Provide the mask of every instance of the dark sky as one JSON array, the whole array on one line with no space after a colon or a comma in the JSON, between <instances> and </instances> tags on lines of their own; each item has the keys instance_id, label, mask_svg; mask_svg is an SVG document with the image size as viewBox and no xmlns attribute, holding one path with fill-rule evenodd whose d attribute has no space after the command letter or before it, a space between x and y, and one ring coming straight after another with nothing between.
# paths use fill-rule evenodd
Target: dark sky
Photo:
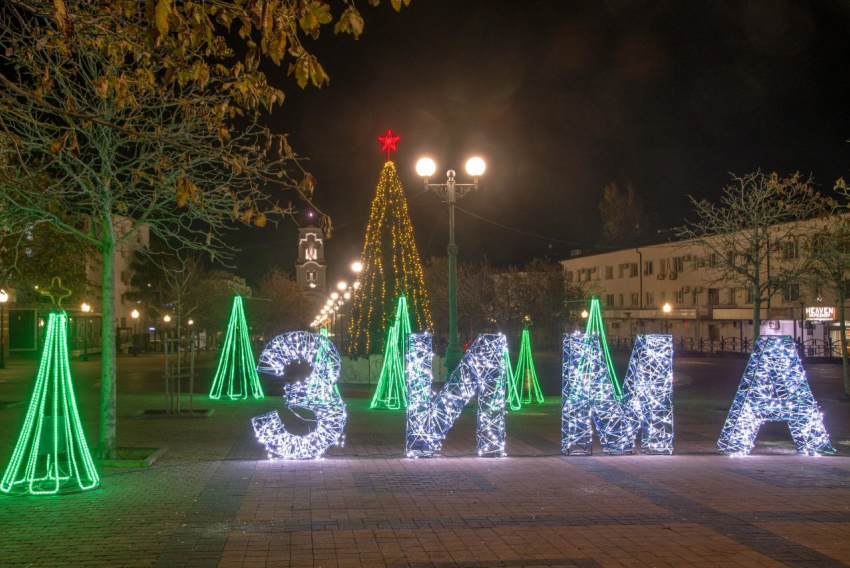
<instances>
[{"instance_id":1,"label":"dark sky","mask_svg":"<svg viewBox=\"0 0 850 568\"><path fill-rule=\"evenodd\" d=\"M601 236L598 206L605 184L631 182L660 228L679 225L690 210L686 196L716 198L731 172L768 171L812 173L823 189L829 189L837 177L850 175L850 43L850 2L601 0L588 1L488 0L412 0L410 7L396 14L386 1L379 9L360 2L367 28L359 41L327 32L312 46L332 80L324 89L300 91L282 69L270 69L270 79L287 93L287 101L268 119L275 130L290 133L293 148L310 159L306 167L317 177L315 200L333 219L336 230L327 247L332 278L344 277L347 265L360 254L371 200L384 158L376 137L390 128L402 137L394 157L411 204L414 229L422 257L445 254L447 227L445 208L434 195L424 194L413 165L425 152L437 160L438 175L453 167L466 182L463 166L468 157L478 153L489 162L480 193L467 195L459 206L496 223L559 240L596 244ZM574 246L553 240L527 237L459 212L457 234L461 261L488 257L495 265L518 264L547 253L561 258ZM272 265L293 270L296 228L290 222L275 229L240 231L234 241L245 249L238 261L238 271L253 281Z\"/></svg>"}]
</instances>

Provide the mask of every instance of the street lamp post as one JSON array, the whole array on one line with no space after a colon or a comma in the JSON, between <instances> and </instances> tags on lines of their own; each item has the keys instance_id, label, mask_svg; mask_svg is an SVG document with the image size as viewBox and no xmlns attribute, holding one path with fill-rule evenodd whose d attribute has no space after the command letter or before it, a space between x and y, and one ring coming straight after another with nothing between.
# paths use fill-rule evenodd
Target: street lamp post
<instances>
[{"instance_id":1,"label":"street lamp post","mask_svg":"<svg viewBox=\"0 0 850 568\"><path fill-rule=\"evenodd\" d=\"M5 356L5 306L8 300L8 295L6 291L0 288L0 369L6 369Z\"/></svg>"},{"instance_id":2,"label":"street lamp post","mask_svg":"<svg viewBox=\"0 0 850 568\"><path fill-rule=\"evenodd\" d=\"M137 358L138 352L138 339L137 326L139 315L140 315L137 309L134 309L131 313L131 317L133 320L133 356Z\"/></svg>"},{"instance_id":3,"label":"street lamp post","mask_svg":"<svg viewBox=\"0 0 850 568\"><path fill-rule=\"evenodd\" d=\"M672 310L672 306L667 302L663 305L662 310L665 316L665 334L669 334L670 330L669 325L669 315Z\"/></svg>"},{"instance_id":4,"label":"street lamp post","mask_svg":"<svg viewBox=\"0 0 850 568\"><path fill-rule=\"evenodd\" d=\"M84 343L83 356L82 361L88 361L87 345L88 327L88 319L87 314L91 311L91 307L88 303L84 302L81 305L81 311L85 314L82 319L83 321L83 337Z\"/></svg>"},{"instance_id":5,"label":"street lamp post","mask_svg":"<svg viewBox=\"0 0 850 568\"><path fill-rule=\"evenodd\" d=\"M436 170L436 164L432 159L425 157L419 160L416 165L416 171L424 180L425 189L433 191L444 200L448 207L449 215L449 243L447 248L449 280L448 298L449 318L448 343L445 356L445 365L447 373L451 373L460 361L462 354L458 337L457 306L457 257L458 247L455 241L455 212L456 202L471 190L477 190L479 186L478 178L485 172L485 161L478 157L470 158L466 164L467 173L473 177L473 184L458 184L455 180L455 171L450 169L447 173L447 181L443 184L432 184L427 180Z\"/></svg>"}]
</instances>

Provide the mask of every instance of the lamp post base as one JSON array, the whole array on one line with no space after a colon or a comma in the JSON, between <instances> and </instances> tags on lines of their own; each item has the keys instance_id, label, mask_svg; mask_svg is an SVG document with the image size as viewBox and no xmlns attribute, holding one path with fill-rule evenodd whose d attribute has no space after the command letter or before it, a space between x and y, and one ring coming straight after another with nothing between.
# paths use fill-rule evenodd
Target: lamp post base
<instances>
[{"instance_id":1,"label":"lamp post base","mask_svg":"<svg viewBox=\"0 0 850 568\"><path fill-rule=\"evenodd\" d=\"M445 358L446 378L448 378L457 366L461 360L463 355L463 351L458 344L449 344L446 349Z\"/></svg>"}]
</instances>

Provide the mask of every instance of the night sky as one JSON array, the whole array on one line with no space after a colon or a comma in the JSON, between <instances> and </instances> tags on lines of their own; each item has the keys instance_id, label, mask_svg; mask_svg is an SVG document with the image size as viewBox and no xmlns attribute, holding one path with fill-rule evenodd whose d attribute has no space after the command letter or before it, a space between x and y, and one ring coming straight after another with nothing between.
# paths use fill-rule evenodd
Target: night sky
<instances>
[{"instance_id":1,"label":"night sky","mask_svg":"<svg viewBox=\"0 0 850 568\"><path fill-rule=\"evenodd\" d=\"M460 261L488 258L496 265L522 264L536 256L566 257L571 249L597 243L601 236L598 205L607 182L632 183L658 228L679 226L690 211L687 196L716 198L732 172L768 171L812 173L822 189L829 190L838 176L850 176L850 46L850 2L741 1L737 2L657 1L415 0L398 14L386 2L378 9L359 2L367 27L359 41L327 31L311 46L332 79L328 87L301 91L281 68L269 69L270 80L285 90L288 100L267 120L275 131L290 133L294 150L310 159L306 166L317 178L315 202L332 216L336 230L327 245L331 279L347 276L347 265L360 254L371 201L384 160L377 137L390 128L402 137L394 157L409 198L415 234L423 257L445 255L448 228L445 208L434 194L425 194L413 168L418 157L426 153L438 162L437 182L450 167L466 182L463 164L476 153L488 160L481 192L467 195L458 205L491 221L552 239L527 237L458 211L457 234ZM271 265L293 270L296 227L290 222L274 228L240 230L231 241L244 249L237 261L237 272L255 282Z\"/></svg>"}]
</instances>

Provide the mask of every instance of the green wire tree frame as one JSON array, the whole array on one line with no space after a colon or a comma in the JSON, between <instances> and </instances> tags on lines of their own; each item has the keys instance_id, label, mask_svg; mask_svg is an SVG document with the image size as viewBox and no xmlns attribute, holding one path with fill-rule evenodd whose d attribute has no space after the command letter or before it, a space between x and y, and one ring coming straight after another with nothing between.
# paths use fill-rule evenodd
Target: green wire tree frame
<instances>
[{"instance_id":1,"label":"green wire tree frame","mask_svg":"<svg viewBox=\"0 0 850 568\"><path fill-rule=\"evenodd\" d=\"M80 422L69 365L67 338L67 314L57 305L49 314L45 341L34 388L24 423L10 461L0 483L0 492L13 495L47 495L90 490L99 486L99 479Z\"/></svg>"},{"instance_id":2,"label":"green wire tree frame","mask_svg":"<svg viewBox=\"0 0 850 568\"><path fill-rule=\"evenodd\" d=\"M315 368L319 361L328 355L329 350L326 342L322 340L319 344L313 363ZM330 341L329 336L329 332L327 326L322 326L319 330L319 335L323 337L328 342ZM341 396L339 389L338 381L334 383L334 390L336 394Z\"/></svg>"},{"instance_id":3,"label":"green wire tree frame","mask_svg":"<svg viewBox=\"0 0 850 568\"><path fill-rule=\"evenodd\" d=\"M382 368L377 387L370 405L371 409L379 408L394 409L407 408L407 390L405 370L405 353L407 336L411 333L411 327L406 297L402 294L398 299L394 322L388 331Z\"/></svg>"},{"instance_id":4,"label":"green wire tree frame","mask_svg":"<svg viewBox=\"0 0 850 568\"><path fill-rule=\"evenodd\" d=\"M263 399L264 395L256 368L256 365L250 343L249 332L244 311L243 300L240 295L234 295L230 318L219 363L213 381L210 393L210 399L219 400L223 395L233 400L243 400L248 398L249 392L256 399ZM227 388L225 393L225 384Z\"/></svg>"},{"instance_id":5,"label":"green wire tree frame","mask_svg":"<svg viewBox=\"0 0 850 568\"><path fill-rule=\"evenodd\" d=\"M510 356L506 355L506 369L508 381L508 402L512 411L520 410L523 404L529 404L533 401L537 404L542 404L545 400L538 381L530 344L530 333L528 328L532 323L526 316L525 325L521 335L520 349L516 369L512 369L510 365Z\"/></svg>"},{"instance_id":6,"label":"green wire tree frame","mask_svg":"<svg viewBox=\"0 0 850 568\"><path fill-rule=\"evenodd\" d=\"M590 308L586 332L588 334L596 334L599 336L608 370L608 377L614 389L615 397L619 400L623 399L622 384L616 374L610 353L602 317L601 303L599 297L592 297L590 301Z\"/></svg>"}]
</instances>

